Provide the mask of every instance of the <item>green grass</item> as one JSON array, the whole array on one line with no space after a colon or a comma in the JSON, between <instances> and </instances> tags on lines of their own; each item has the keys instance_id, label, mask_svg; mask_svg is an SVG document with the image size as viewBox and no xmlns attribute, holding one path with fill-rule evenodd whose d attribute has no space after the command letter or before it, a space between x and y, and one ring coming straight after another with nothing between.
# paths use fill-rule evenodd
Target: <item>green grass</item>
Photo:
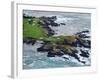
<instances>
[{"instance_id":1,"label":"green grass","mask_svg":"<svg viewBox=\"0 0 100 80\"><path fill-rule=\"evenodd\" d=\"M76 40L76 36L70 35L72 36L48 36L48 32L42 27L43 26L38 23L43 21L39 20L41 19L35 18L33 18L29 19L31 18L27 19L29 18L24 18L23 21L23 38L27 38L30 37L37 40L48 41L52 42L50 43L55 43L59 42L60 43L64 42L64 38L65 39L71 43Z\"/></svg>"},{"instance_id":2,"label":"green grass","mask_svg":"<svg viewBox=\"0 0 100 80\"><path fill-rule=\"evenodd\" d=\"M59 42L63 42L65 40L59 36L56 37L52 36L47 38L46 39L46 40L51 42L54 43Z\"/></svg>"},{"instance_id":3,"label":"green grass","mask_svg":"<svg viewBox=\"0 0 100 80\"><path fill-rule=\"evenodd\" d=\"M45 29L43 29L41 25L37 23L40 21L37 19L33 19L32 21L34 22L31 24L30 25L28 19L23 19L23 36L24 38L31 37L36 39L40 39L40 37L44 37L42 38L47 37L47 33Z\"/></svg>"}]
</instances>

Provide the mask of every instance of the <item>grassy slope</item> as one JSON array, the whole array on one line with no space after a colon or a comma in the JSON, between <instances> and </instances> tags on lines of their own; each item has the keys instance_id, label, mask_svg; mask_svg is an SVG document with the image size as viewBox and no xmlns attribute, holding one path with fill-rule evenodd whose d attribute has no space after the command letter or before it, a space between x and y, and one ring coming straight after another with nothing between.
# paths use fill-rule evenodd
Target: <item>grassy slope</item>
<instances>
[{"instance_id":1,"label":"grassy slope","mask_svg":"<svg viewBox=\"0 0 100 80\"><path fill-rule=\"evenodd\" d=\"M33 18L31 22L31 25L28 20L30 20L26 18L24 19L23 20L23 29L24 27L23 32L23 37L25 38L30 37L38 40L49 41L52 43L61 42L65 41L63 40L66 39L71 42L73 42L75 40L75 36L58 36L56 37L52 36L48 37L47 32L44 28L41 27L43 26L37 23L40 21L38 18Z\"/></svg>"},{"instance_id":2,"label":"grassy slope","mask_svg":"<svg viewBox=\"0 0 100 80\"><path fill-rule=\"evenodd\" d=\"M31 23L30 25L28 19L24 19L23 22L23 26L24 30L23 28L24 32L23 30L23 36L24 38L31 37L37 39L39 39L41 37L47 37L46 30L45 30L41 27L42 26L38 24L38 20L37 19L33 19L32 25Z\"/></svg>"}]
</instances>

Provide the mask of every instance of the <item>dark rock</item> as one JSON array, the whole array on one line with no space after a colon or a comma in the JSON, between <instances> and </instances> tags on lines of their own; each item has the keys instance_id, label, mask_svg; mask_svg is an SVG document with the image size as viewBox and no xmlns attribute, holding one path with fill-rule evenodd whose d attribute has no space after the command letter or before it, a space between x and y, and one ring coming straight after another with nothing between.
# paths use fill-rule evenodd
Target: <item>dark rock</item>
<instances>
[{"instance_id":1,"label":"dark rock","mask_svg":"<svg viewBox=\"0 0 100 80\"><path fill-rule=\"evenodd\" d=\"M55 57L55 53L54 53L50 51L49 51L47 55L47 57Z\"/></svg>"},{"instance_id":2,"label":"dark rock","mask_svg":"<svg viewBox=\"0 0 100 80\"><path fill-rule=\"evenodd\" d=\"M79 34L79 37L82 38L90 38L90 36L86 36L86 34Z\"/></svg>"},{"instance_id":3,"label":"dark rock","mask_svg":"<svg viewBox=\"0 0 100 80\"><path fill-rule=\"evenodd\" d=\"M64 53L60 51L59 52L52 50L54 51L49 51L47 56L50 57L60 56L64 55Z\"/></svg>"},{"instance_id":4,"label":"dark rock","mask_svg":"<svg viewBox=\"0 0 100 80\"><path fill-rule=\"evenodd\" d=\"M89 33L89 31L87 30L83 31L81 32L83 33Z\"/></svg>"},{"instance_id":5,"label":"dark rock","mask_svg":"<svg viewBox=\"0 0 100 80\"><path fill-rule=\"evenodd\" d=\"M71 49L71 51L70 51L63 49L62 51L67 55L68 55L75 58L75 59L84 64L85 64L85 61L81 61L77 54L75 54L79 52L75 49Z\"/></svg>"},{"instance_id":6,"label":"dark rock","mask_svg":"<svg viewBox=\"0 0 100 80\"><path fill-rule=\"evenodd\" d=\"M78 51L79 50L75 49L70 50L73 52L71 53L78 53Z\"/></svg>"},{"instance_id":7,"label":"dark rock","mask_svg":"<svg viewBox=\"0 0 100 80\"><path fill-rule=\"evenodd\" d=\"M49 48L44 48L43 46L37 49L37 51L38 51L41 52L39 51L44 52L52 50Z\"/></svg>"},{"instance_id":8,"label":"dark rock","mask_svg":"<svg viewBox=\"0 0 100 80\"><path fill-rule=\"evenodd\" d=\"M69 58L65 57L62 58L69 60Z\"/></svg>"},{"instance_id":9,"label":"dark rock","mask_svg":"<svg viewBox=\"0 0 100 80\"><path fill-rule=\"evenodd\" d=\"M57 27L55 26L59 26L61 25L55 22L57 19L57 17L55 16L47 17L43 16L38 19L42 20L41 25L42 23L43 28L45 28L47 30L48 34L48 36L51 36L55 34L55 32L48 26ZM62 24L64 25L63 22Z\"/></svg>"},{"instance_id":10,"label":"dark rock","mask_svg":"<svg viewBox=\"0 0 100 80\"><path fill-rule=\"evenodd\" d=\"M44 22L44 23L46 26L50 26L48 25L55 26L59 26L59 24L54 22L56 21L55 20L58 18L56 16L48 17L43 17L45 16L39 18Z\"/></svg>"},{"instance_id":11,"label":"dark rock","mask_svg":"<svg viewBox=\"0 0 100 80\"><path fill-rule=\"evenodd\" d=\"M85 33L89 33L89 30L84 30L86 31L82 31L75 34L77 35Z\"/></svg>"},{"instance_id":12,"label":"dark rock","mask_svg":"<svg viewBox=\"0 0 100 80\"><path fill-rule=\"evenodd\" d=\"M91 48L91 41L90 40L86 40L82 38L78 38L77 40L77 44L79 47L83 47L82 46L86 48Z\"/></svg>"},{"instance_id":13,"label":"dark rock","mask_svg":"<svg viewBox=\"0 0 100 80\"><path fill-rule=\"evenodd\" d=\"M76 53L78 53L78 51L74 48L75 49L71 48L65 48L67 49L63 48L60 50L64 52L64 53L69 55L73 57L76 57Z\"/></svg>"},{"instance_id":14,"label":"dark rock","mask_svg":"<svg viewBox=\"0 0 100 80\"><path fill-rule=\"evenodd\" d=\"M75 34L80 38L77 38L77 42L78 46L82 47L82 46L86 48L91 48L91 41L89 40L90 38L90 36L88 36L89 32L88 30L84 30L86 31L82 31Z\"/></svg>"},{"instance_id":15,"label":"dark rock","mask_svg":"<svg viewBox=\"0 0 100 80\"><path fill-rule=\"evenodd\" d=\"M72 46L74 47L78 47L78 41L74 41L76 42L72 42L71 45Z\"/></svg>"},{"instance_id":16,"label":"dark rock","mask_svg":"<svg viewBox=\"0 0 100 80\"><path fill-rule=\"evenodd\" d=\"M81 42L80 40L80 45L81 45L86 48L91 48L91 41L89 40L82 40Z\"/></svg>"},{"instance_id":17,"label":"dark rock","mask_svg":"<svg viewBox=\"0 0 100 80\"><path fill-rule=\"evenodd\" d=\"M44 28L47 30L48 34L48 36L51 36L55 34L54 30L53 30L48 26L50 25L46 23L43 25L43 29Z\"/></svg>"},{"instance_id":18,"label":"dark rock","mask_svg":"<svg viewBox=\"0 0 100 80\"><path fill-rule=\"evenodd\" d=\"M49 44L50 44L50 41L44 41L44 45Z\"/></svg>"},{"instance_id":19,"label":"dark rock","mask_svg":"<svg viewBox=\"0 0 100 80\"><path fill-rule=\"evenodd\" d=\"M30 44L34 45L36 41L36 40L30 37L29 37L25 39L23 39L23 43Z\"/></svg>"},{"instance_id":20,"label":"dark rock","mask_svg":"<svg viewBox=\"0 0 100 80\"><path fill-rule=\"evenodd\" d=\"M80 49L81 53L80 56L85 57L87 57L88 59L89 55L89 54L87 50L84 50Z\"/></svg>"},{"instance_id":21,"label":"dark rock","mask_svg":"<svg viewBox=\"0 0 100 80\"><path fill-rule=\"evenodd\" d=\"M80 63L80 60L78 56L75 52L70 52L66 51L65 54L66 54L73 57L79 61Z\"/></svg>"},{"instance_id":22,"label":"dark rock","mask_svg":"<svg viewBox=\"0 0 100 80\"><path fill-rule=\"evenodd\" d=\"M45 45L44 43L42 47L41 45L41 47L37 49L37 51L46 52L47 50L47 52L52 50L52 44L45 43Z\"/></svg>"},{"instance_id":23,"label":"dark rock","mask_svg":"<svg viewBox=\"0 0 100 80\"><path fill-rule=\"evenodd\" d=\"M56 16L52 16L51 18L53 21L57 20L57 17Z\"/></svg>"},{"instance_id":24,"label":"dark rock","mask_svg":"<svg viewBox=\"0 0 100 80\"><path fill-rule=\"evenodd\" d=\"M65 44L68 44L68 42L65 38L63 43Z\"/></svg>"},{"instance_id":25,"label":"dark rock","mask_svg":"<svg viewBox=\"0 0 100 80\"><path fill-rule=\"evenodd\" d=\"M81 43L77 40L76 40L72 42L69 41L65 39L64 40L63 44L69 45L73 47L78 47L78 43L79 44Z\"/></svg>"},{"instance_id":26,"label":"dark rock","mask_svg":"<svg viewBox=\"0 0 100 80\"><path fill-rule=\"evenodd\" d=\"M64 52L60 51L56 53L57 56L61 56L64 55Z\"/></svg>"},{"instance_id":27,"label":"dark rock","mask_svg":"<svg viewBox=\"0 0 100 80\"><path fill-rule=\"evenodd\" d=\"M50 22L52 23L49 25L54 26L59 26L59 24L54 22Z\"/></svg>"},{"instance_id":28,"label":"dark rock","mask_svg":"<svg viewBox=\"0 0 100 80\"><path fill-rule=\"evenodd\" d=\"M84 61L78 61L84 64L87 62Z\"/></svg>"}]
</instances>

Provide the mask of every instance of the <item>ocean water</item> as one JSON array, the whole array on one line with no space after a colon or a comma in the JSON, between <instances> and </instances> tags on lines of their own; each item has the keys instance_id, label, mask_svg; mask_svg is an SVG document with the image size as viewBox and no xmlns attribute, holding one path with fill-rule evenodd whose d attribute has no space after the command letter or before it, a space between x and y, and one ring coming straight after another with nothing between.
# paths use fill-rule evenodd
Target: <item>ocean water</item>
<instances>
[{"instance_id":1,"label":"ocean water","mask_svg":"<svg viewBox=\"0 0 100 80\"><path fill-rule=\"evenodd\" d=\"M81 60L88 62L84 65L83 63L79 62L74 58L70 56L66 55L64 55L61 57L55 56L57 57L50 57L52 58L48 57L47 56L47 52L38 52L37 49L38 48L42 45L41 44L39 41L37 41L34 46L26 44L22 45L24 46L23 49L24 49L23 52L24 50L23 55L23 69L32 69L47 68L52 68L67 67L76 67L85 66L89 66L90 64L90 58L81 58L81 57L80 55ZM62 58L65 57L69 59ZM78 48L77 49L78 51Z\"/></svg>"},{"instance_id":2,"label":"ocean water","mask_svg":"<svg viewBox=\"0 0 100 80\"><path fill-rule=\"evenodd\" d=\"M84 58L79 55L81 53L80 50L80 49L84 50L88 50L90 54L91 54L91 53L90 49L89 49L82 47L81 48L79 47L75 48L78 50L78 55L82 61L86 61L86 64L84 64L80 62L79 62L73 57L66 55L64 55L60 57L56 56L57 57L47 57L47 52L38 52L37 49L38 48L42 46L42 45L41 41L36 41L36 43L34 45L26 44L24 42L23 47L23 69L32 69L47 68L51 68L66 67L74 67L89 66L91 65L91 57L87 58ZM59 14L60 15L56 15L57 16L57 20L54 22L60 23L64 23L67 25L61 25L57 27L53 26L54 27L50 26L49 27L57 33L53 36L66 35L73 35L78 32L84 31L85 30L89 30L90 32L91 24L91 18L90 14L82 14L78 13L77 15L73 13L72 12L70 16L70 13L66 13L66 14L64 13L63 15ZM33 13L35 14L30 14L33 12L27 12L26 10L27 14L31 13L29 14L33 16L38 16L37 14ZM39 15L39 16L43 16L44 15L42 12L43 15ZM50 16L49 13L47 13L49 17ZM65 57L69 59L62 58ZM55 15L51 14L54 16L55 16Z\"/></svg>"},{"instance_id":3,"label":"ocean water","mask_svg":"<svg viewBox=\"0 0 100 80\"><path fill-rule=\"evenodd\" d=\"M54 27L50 26L50 28L54 30L56 32L55 36L64 35L73 35L78 32L80 32L86 30L90 30L91 23L89 18L85 18L88 17L84 15L82 16L78 16L78 15L74 17L73 16L67 17L69 16L63 16L59 15L58 14L57 19L58 20L54 21L60 24L60 23L64 23L67 25L61 25L58 27Z\"/></svg>"},{"instance_id":4,"label":"ocean water","mask_svg":"<svg viewBox=\"0 0 100 80\"><path fill-rule=\"evenodd\" d=\"M26 44L24 44L24 48L23 52L24 50L23 55L23 68L26 69L33 69L46 68L50 68L65 67L72 67L77 66L75 67L82 66L83 66L83 64L78 62L77 60L72 57L70 57L66 55L64 55L61 57L55 56L57 57L50 57L52 58L48 57L47 56L47 52L39 52L38 53L37 48L42 44L38 42L40 41L36 42L34 46ZM62 58L65 57L66 57L70 59L70 60Z\"/></svg>"}]
</instances>

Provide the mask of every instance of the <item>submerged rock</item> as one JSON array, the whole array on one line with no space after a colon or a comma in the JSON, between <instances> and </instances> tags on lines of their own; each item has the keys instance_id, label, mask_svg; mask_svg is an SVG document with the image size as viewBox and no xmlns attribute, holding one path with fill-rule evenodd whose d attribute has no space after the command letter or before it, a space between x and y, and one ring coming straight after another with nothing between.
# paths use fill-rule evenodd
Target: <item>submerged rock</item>
<instances>
[{"instance_id":1,"label":"submerged rock","mask_svg":"<svg viewBox=\"0 0 100 80\"><path fill-rule=\"evenodd\" d=\"M29 65L29 64L33 63L33 60L25 60L25 64Z\"/></svg>"}]
</instances>

